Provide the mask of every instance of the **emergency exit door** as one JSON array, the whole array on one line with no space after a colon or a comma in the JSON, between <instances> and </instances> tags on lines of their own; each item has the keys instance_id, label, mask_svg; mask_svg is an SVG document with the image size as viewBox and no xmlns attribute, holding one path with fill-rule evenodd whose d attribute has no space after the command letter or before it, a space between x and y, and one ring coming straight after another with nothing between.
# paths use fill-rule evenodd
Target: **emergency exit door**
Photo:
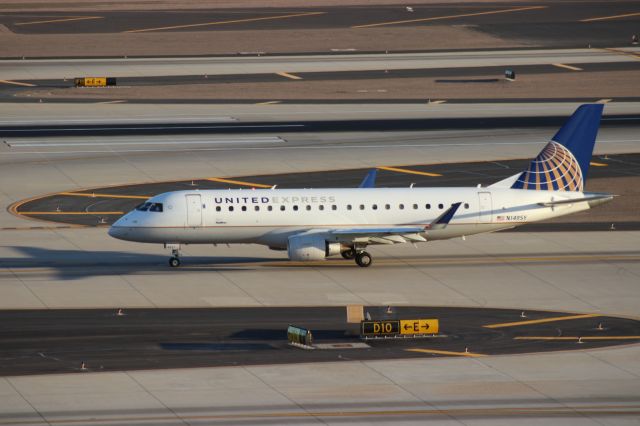
<instances>
[{"instance_id":1,"label":"emergency exit door","mask_svg":"<svg viewBox=\"0 0 640 426\"><path fill-rule=\"evenodd\" d=\"M202 210L201 195L197 194L190 194L186 196L187 210L187 226L202 226Z\"/></svg>"},{"instance_id":2,"label":"emergency exit door","mask_svg":"<svg viewBox=\"0 0 640 426\"><path fill-rule=\"evenodd\" d=\"M491 223L493 215L492 212L492 198L490 192L478 192L479 209L478 210L478 223Z\"/></svg>"}]
</instances>

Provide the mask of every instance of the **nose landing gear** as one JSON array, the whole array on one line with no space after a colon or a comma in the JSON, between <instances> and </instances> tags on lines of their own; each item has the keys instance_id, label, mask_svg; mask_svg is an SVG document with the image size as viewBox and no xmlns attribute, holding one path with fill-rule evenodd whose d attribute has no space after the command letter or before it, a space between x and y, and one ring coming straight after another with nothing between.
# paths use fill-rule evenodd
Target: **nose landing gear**
<instances>
[{"instance_id":1,"label":"nose landing gear","mask_svg":"<svg viewBox=\"0 0 640 426\"><path fill-rule=\"evenodd\" d=\"M168 262L170 267L178 267L182 264L179 258L180 254L180 245L178 244L165 244L165 248L170 248L172 252L172 256L170 258Z\"/></svg>"}]
</instances>

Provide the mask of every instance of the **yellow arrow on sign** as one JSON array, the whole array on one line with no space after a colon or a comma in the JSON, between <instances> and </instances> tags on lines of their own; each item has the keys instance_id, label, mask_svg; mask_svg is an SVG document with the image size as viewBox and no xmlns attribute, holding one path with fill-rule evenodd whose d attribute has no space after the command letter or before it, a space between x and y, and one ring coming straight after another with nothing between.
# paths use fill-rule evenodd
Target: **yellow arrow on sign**
<instances>
[{"instance_id":1,"label":"yellow arrow on sign","mask_svg":"<svg viewBox=\"0 0 640 426\"><path fill-rule=\"evenodd\" d=\"M439 331L439 319L417 319L415 320L400 320L400 334L437 334Z\"/></svg>"}]
</instances>

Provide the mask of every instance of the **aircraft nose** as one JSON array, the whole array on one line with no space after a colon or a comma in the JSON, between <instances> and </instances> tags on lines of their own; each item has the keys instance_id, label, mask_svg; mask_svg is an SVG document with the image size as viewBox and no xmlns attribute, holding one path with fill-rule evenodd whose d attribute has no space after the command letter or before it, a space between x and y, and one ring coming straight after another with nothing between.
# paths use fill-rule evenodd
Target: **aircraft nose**
<instances>
[{"instance_id":1,"label":"aircraft nose","mask_svg":"<svg viewBox=\"0 0 640 426\"><path fill-rule=\"evenodd\" d=\"M129 232L129 228L125 222L126 221L124 217L122 217L112 224L108 231L108 235L115 238L120 239L126 239L126 237Z\"/></svg>"}]
</instances>

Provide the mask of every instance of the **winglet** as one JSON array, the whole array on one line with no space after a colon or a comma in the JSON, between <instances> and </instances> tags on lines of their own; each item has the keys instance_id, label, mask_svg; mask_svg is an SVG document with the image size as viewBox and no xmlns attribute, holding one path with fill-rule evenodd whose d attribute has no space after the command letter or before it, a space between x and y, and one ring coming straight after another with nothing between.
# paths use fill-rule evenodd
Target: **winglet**
<instances>
[{"instance_id":1,"label":"winglet","mask_svg":"<svg viewBox=\"0 0 640 426\"><path fill-rule=\"evenodd\" d=\"M359 186L359 188L374 188L377 175L377 169L371 169L367 174Z\"/></svg>"},{"instance_id":2,"label":"winglet","mask_svg":"<svg viewBox=\"0 0 640 426\"><path fill-rule=\"evenodd\" d=\"M459 202L452 204L450 208L449 208L439 216L430 224L427 227L427 229L435 230L436 229L444 229L449 223L452 219L455 214L462 203Z\"/></svg>"}]
</instances>

